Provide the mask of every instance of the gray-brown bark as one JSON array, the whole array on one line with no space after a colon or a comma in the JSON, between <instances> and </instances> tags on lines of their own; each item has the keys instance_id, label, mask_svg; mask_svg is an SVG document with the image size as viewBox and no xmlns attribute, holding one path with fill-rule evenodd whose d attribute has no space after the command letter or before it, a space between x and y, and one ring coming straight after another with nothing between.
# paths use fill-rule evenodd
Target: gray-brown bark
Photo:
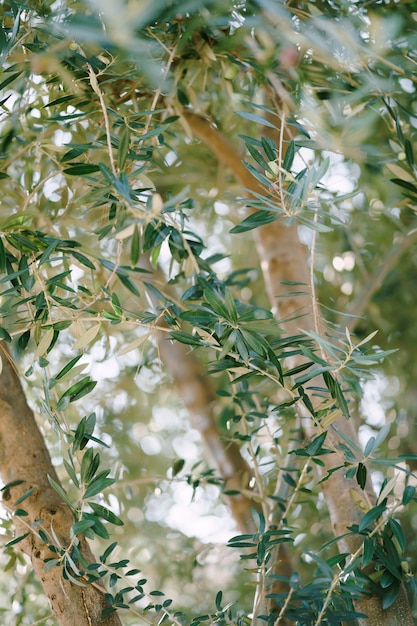
<instances>
[{"instance_id":1,"label":"gray-brown bark","mask_svg":"<svg viewBox=\"0 0 417 626\"><path fill-rule=\"evenodd\" d=\"M63 578L59 567L44 571L45 559L57 557L42 540L38 533L41 528L51 539L49 543L54 544L51 534L51 527L64 547L70 544L69 530L74 520L70 509L50 486L47 476L51 476L55 481L59 481L32 411L28 405L20 382L13 364L6 353L2 351L3 369L0 376L0 473L5 484L21 481L23 483L4 489L2 499L9 510L24 509L28 516L13 518L17 537L29 533L17 546L29 556L47 597L59 626L122 626L116 612L104 620L101 619L102 610L108 606L104 598L104 592L91 585L79 586ZM94 563L94 558L85 540L81 540L81 551L86 560ZM15 505L16 501L30 489L34 490L21 504ZM41 520L43 524L30 528L31 525Z\"/></svg>"},{"instance_id":2,"label":"gray-brown bark","mask_svg":"<svg viewBox=\"0 0 417 626\"><path fill-rule=\"evenodd\" d=\"M296 225L286 225L282 219L255 230L255 240L258 251L266 288L271 305L280 324L289 335L298 334L300 329L309 330L315 329L312 307L313 303L310 288L308 251L299 239ZM354 535L343 537L348 531L348 527L359 522L363 514L356 505L352 497L352 482L345 479L341 470L331 474L330 478L321 484L331 520L335 537L339 538L338 543L341 552L355 553L361 545L361 538ZM209 146L221 161L230 167L237 181L249 192L263 194L267 191L249 172L243 164L239 153L221 133L200 116L188 111L183 114L192 131ZM358 621L362 626L412 626L413 622L405 591L402 587L399 597L390 609L382 610L380 598L374 594L365 601L356 601L356 609L368 615L368 619ZM358 443L357 433L351 420L340 418L334 424L338 430L349 437L354 443ZM338 453L322 457L325 464L322 472L326 473L343 464L344 458ZM313 437L319 434L315 423L310 419L305 419L305 428L308 436ZM297 295L287 294L294 289L287 285L291 282L301 283ZM337 437L333 430L328 438L328 443L337 443ZM375 497L370 491L368 496L371 500Z\"/></svg>"}]
</instances>

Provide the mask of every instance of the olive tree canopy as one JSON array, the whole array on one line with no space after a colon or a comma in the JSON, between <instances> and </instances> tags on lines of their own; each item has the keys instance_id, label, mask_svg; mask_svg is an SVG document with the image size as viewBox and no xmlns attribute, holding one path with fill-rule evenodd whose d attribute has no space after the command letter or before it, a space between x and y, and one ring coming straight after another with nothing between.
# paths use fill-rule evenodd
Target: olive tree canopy
<instances>
[{"instance_id":1,"label":"olive tree canopy","mask_svg":"<svg viewBox=\"0 0 417 626\"><path fill-rule=\"evenodd\" d=\"M416 170L413 147L417 124L415 85L417 13L412 2L153 1L1 1L0 152L0 329L2 369L0 377L0 470L3 486L1 603L7 623L73 625L165 624L269 625L412 625L415 592L415 481L416 273Z\"/></svg>"}]
</instances>

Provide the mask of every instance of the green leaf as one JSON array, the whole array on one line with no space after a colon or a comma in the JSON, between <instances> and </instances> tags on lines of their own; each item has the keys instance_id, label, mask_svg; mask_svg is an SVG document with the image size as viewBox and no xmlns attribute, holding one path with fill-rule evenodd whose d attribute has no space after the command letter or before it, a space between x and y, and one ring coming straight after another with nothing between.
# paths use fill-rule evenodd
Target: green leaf
<instances>
[{"instance_id":1,"label":"green leaf","mask_svg":"<svg viewBox=\"0 0 417 626\"><path fill-rule=\"evenodd\" d=\"M6 271L6 253L4 245L3 239L4 238L0 237L0 273L5 273Z\"/></svg>"},{"instance_id":2,"label":"green leaf","mask_svg":"<svg viewBox=\"0 0 417 626\"><path fill-rule=\"evenodd\" d=\"M15 516L22 517L28 516L28 512L25 510L21 509L17 509L13 511L13 513Z\"/></svg>"},{"instance_id":3,"label":"green leaf","mask_svg":"<svg viewBox=\"0 0 417 626\"><path fill-rule=\"evenodd\" d=\"M338 405L346 419L350 419L350 415L349 411L348 406L343 393L340 386L339 381L335 380L334 392L334 396L337 401Z\"/></svg>"},{"instance_id":4,"label":"green leaf","mask_svg":"<svg viewBox=\"0 0 417 626\"><path fill-rule=\"evenodd\" d=\"M397 541L401 552L404 552L406 548L406 539L402 528L400 524L396 519L390 518L388 521L388 526L391 528L393 535Z\"/></svg>"},{"instance_id":5,"label":"green leaf","mask_svg":"<svg viewBox=\"0 0 417 626\"><path fill-rule=\"evenodd\" d=\"M24 483L26 481L18 479L20 480L15 480L10 482L3 486L0 490L0 492L7 491L14 487Z\"/></svg>"},{"instance_id":6,"label":"green leaf","mask_svg":"<svg viewBox=\"0 0 417 626\"><path fill-rule=\"evenodd\" d=\"M249 121L257 123L263 126L265 126L276 129L277 127L269 121L266 119L256 114L251 113L242 111L236 111L236 114L245 119Z\"/></svg>"},{"instance_id":7,"label":"green leaf","mask_svg":"<svg viewBox=\"0 0 417 626\"><path fill-rule=\"evenodd\" d=\"M295 155L295 145L293 140L291 140L288 146L283 162L283 169L289 172L291 169Z\"/></svg>"},{"instance_id":8,"label":"green leaf","mask_svg":"<svg viewBox=\"0 0 417 626\"><path fill-rule=\"evenodd\" d=\"M361 463L358 463L358 465L356 473L356 479L358 484L361 488L363 490L365 489L367 477L367 470L365 465Z\"/></svg>"},{"instance_id":9,"label":"green leaf","mask_svg":"<svg viewBox=\"0 0 417 626\"><path fill-rule=\"evenodd\" d=\"M250 349L262 357L268 353L268 345L266 341L260 336L254 332L241 328L239 331L245 342Z\"/></svg>"},{"instance_id":10,"label":"green leaf","mask_svg":"<svg viewBox=\"0 0 417 626\"><path fill-rule=\"evenodd\" d=\"M94 476L99 468L100 462L100 455L94 452L93 448L87 449L82 458L80 470L81 482L88 484Z\"/></svg>"},{"instance_id":11,"label":"green leaf","mask_svg":"<svg viewBox=\"0 0 417 626\"><path fill-rule=\"evenodd\" d=\"M306 346L300 344L299 349L303 355L310 359L314 362L319 364L323 366L327 369L328 368L328 364L325 360L321 358L312 350Z\"/></svg>"},{"instance_id":12,"label":"green leaf","mask_svg":"<svg viewBox=\"0 0 417 626\"><path fill-rule=\"evenodd\" d=\"M50 475L47 475L47 477L48 481L51 486L56 492L73 511L75 509L74 508L73 504L64 490Z\"/></svg>"},{"instance_id":13,"label":"green leaf","mask_svg":"<svg viewBox=\"0 0 417 626\"><path fill-rule=\"evenodd\" d=\"M216 609L217 611L221 611L222 609L222 595L223 597L222 591L220 591L216 594L215 603Z\"/></svg>"},{"instance_id":14,"label":"green leaf","mask_svg":"<svg viewBox=\"0 0 417 626\"><path fill-rule=\"evenodd\" d=\"M408 181L397 178L393 178L392 180L391 178L391 182L408 190L411 191L417 196L417 186Z\"/></svg>"},{"instance_id":15,"label":"green leaf","mask_svg":"<svg viewBox=\"0 0 417 626\"><path fill-rule=\"evenodd\" d=\"M400 584L397 580L392 586L385 590L382 596L382 607L385 611L392 606L395 602L399 594L400 590Z\"/></svg>"},{"instance_id":16,"label":"green leaf","mask_svg":"<svg viewBox=\"0 0 417 626\"><path fill-rule=\"evenodd\" d=\"M191 334L179 331L172 331L170 334L172 338L178 341L187 345L201 346L201 339L197 336L191 335Z\"/></svg>"},{"instance_id":17,"label":"green leaf","mask_svg":"<svg viewBox=\"0 0 417 626\"><path fill-rule=\"evenodd\" d=\"M4 89L5 87L11 83L17 78L21 75L22 72L20 71L11 74L0 83L0 91Z\"/></svg>"},{"instance_id":18,"label":"green leaf","mask_svg":"<svg viewBox=\"0 0 417 626\"><path fill-rule=\"evenodd\" d=\"M327 431L326 431L322 433L312 441L310 443L307 447L306 450L307 455L312 456L313 456L317 455L320 451L327 436Z\"/></svg>"},{"instance_id":19,"label":"green leaf","mask_svg":"<svg viewBox=\"0 0 417 626\"><path fill-rule=\"evenodd\" d=\"M68 362L58 373L55 377L56 380L58 380L65 376L76 364L81 359L83 355L82 354L75 357Z\"/></svg>"},{"instance_id":20,"label":"green leaf","mask_svg":"<svg viewBox=\"0 0 417 626\"><path fill-rule=\"evenodd\" d=\"M370 564L373 558L375 548L373 539L367 536L365 536L364 541L364 545L362 561L362 567L365 568Z\"/></svg>"},{"instance_id":21,"label":"green leaf","mask_svg":"<svg viewBox=\"0 0 417 626\"><path fill-rule=\"evenodd\" d=\"M44 105L44 108L46 108L69 102L75 99L75 95L67 95L51 101Z\"/></svg>"},{"instance_id":22,"label":"green leaf","mask_svg":"<svg viewBox=\"0 0 417 626\"><path fill-rule=\"evenodd\" d=\"M140 239L139 230L136 224L132 236L131 249L130 258L132 267L136 267L140 257Z\"/></svg>"},{"instance_id":23,"label":"green leaf","mask_svg":"<svg viewBox=\"0 0 417 626\"><path fill-rule=\"evenodd\" d=\"M111 478L107 478L109 471L110 470L106 470L97 475L91 482L83 495L83 499L87 499L91 498L99 493L103 491L109 486L115 483L115 479Z\"/></svg>"},{"instance_id":24,"label":"green leaf","mask_svg":"<svg viewBox=\"0 0 417 626\"><path fill-rule=\"evenodd\" d=\"M61 565L61 561L60 559L52 558L47 558L49 559L45 559L44 571L48 571L52 569L54 567L59 566Z\"/></svg>"},{"instance_id":25,"label":"green leaf","mask_svg":"<svg viewBox=\"0 0 417 626\"><path fill-rule=\"evenodd\" d=\"M374 451L378 449L382 444L385 440L389 433L391 429L391 424L392 423L388 422L381 428L376 437L375 442Z\"/></svg>"},{"instance_id":26,"label":"green leaf","mask_svg":"<svg viewBox=\"0 0 417 626\"><path fill-rule=\"evenodd\" d=\"M269 166L267 161L265 159L256 148L249 144L247 144L247 148L249 152L255 161L260 165L263 170L268 170L271 174L273 173Z\"/></svg>"},{"instance_id":27,"label":"green leaf","mask_svg":"<svg viewBox=\"0 0 417 626\"><path fill-rule=\"evenodd\" d=\"M2 339L9 343L12 341L12 337L11 336L4 328L0 327L0 340Z\"/></svg>"},{"instance_id":28,"label":"green leaf","mask_svg":"<svg viewBox=\"0 0 417 626\"><path fill-rule=\"evenodd\" d=\"M57 407L58 410L62 410L61 407L63 407L65 403L63 401L67 398L69 402L74 402L78 400L88 394L96 386L97 382L91 380L89 376L87 376L80 381L76 383L66 390L58 402Z\"/></svg>"},{"instance_id":29,"label":"green leaf","mask_svg":"<svg viewBox=\"0 0 417 626\"><path fill-rule=\"evenodd\" d=\"M414 165L414 156L412 144L409 140L410 139L405 139L404 144L404 152L405 150L406 158L407 162L412 169Z\"/></svg>"},{"instance_id":30,"label":"green leaf","mask_svg":"<svg viewBox=\"0 0 417 626\"><path fill-rule=\"evenodd\" d=\"M226 307L221 294L209 287L205 287L204 292L205 298L212 309L217 315L227 320L230 318L229 312Z\"/></svg>"},{"instance_id":31,"label":"green leaf","mask_svg":"<svg viewBox=\"0 0 417 626\"><path fill-rule=\"evenodd\" d=\"M118 159L118 166L121 171L124 167L124 166L129 149L130 137L130 131L128 126L124 126L119 136Z\"/></svg>"},{"instance_id":32,"label":"green leaf","mask_svg":"<svg viewBox=\"0 0 417 626\"><path fill-rule=\"evenodd\" d=\"M371 455L375 448L375 444L376 440L375 437L371 436L368 440L365 446L364 453L364 457L368 457Z\"/></svg>"},{"instance_id":33,"label":"green leaf","mask_svg":"<svg viewBox=\"0 0 417 626\"><path fill-rule=\"evenodd\" d=\"M72 256L82 264L90 269L94 270L96 269L94 264L83 254L78 251L71 251Z\"/></svg>"},{"instance_id":34,"label":"green leaf","mask_svg":"<svg viewBox=\"0 0 417 626\"><path fill-rule=\"evenodd\" d=\"M83 450L90 439L97 441L92 435L94 431L95 426L96 422L96 415L94 411L87 418L86 416L81 419L78 425L74 435L73 446L73 452L76 452L78 449Z\"/></svg>"},{"instance_id":35,"label":"green leaf","mask_svg":"<svg viewBox=\"0 0 417 626\"><path fill-rule=\"evenodd\" d=\"M382 514L386 509L386 507L383 503L379 505L374 507L367 512L361 520L359 526L359 532L365 531L368 527L373 525L373 524Z\"/></svg>"},{"instance_id":36,"label":"green leaf","mask_svg":"<svg viewBox=\"0 0 417 626\"><path fill-rule=\"evenodd\" d=\"M76 147L72 148L65 153L61 159L61 163L67 162L72 160L78 157L82 154L86 152L90 147L91 146L85 146L83 147Z\"/></svg>"},{"instance_id":37,"label":"green leaf","mask_svg":"<svg viewBox=\"0 0 417 626\"><path fill-rule=\"evenodd\" d=\"M120 526L124 525L124 522L112 512L110 510L103 506L94 502L88 502L89 506L91 507L95 514L108 522L115 525Z\"/></svg>"},{"instance_id":38,"label":"green leaf","mask_svg":"<svg viewBox=\"0 0 417 626\"><path fill-rule=\"evenodd\" d=\"M29 489L20 497L14 502L14 506L16 506L20 504L25 500L32 495L36 488L32 487Z\"/></svg>"},{"instance_id":39,"label":"green leaf","mask_svg":"<svg viewBox=\"0 0 417 626\"><path fill-rule=\"evenodd\" d=\"M54 251L57 247L59 243L59 240L53 240L48 246L41 256L38 262L38 267L39 267L47 261L49 260L50 256Z\"/></svg>"},{"instance_id":40,"label":"green leaf","mask_svg":"<svg viewBox=\"0 0 417 626\"><path fill-rule=\"evenodd\" d=\"M124 273L117 271L116 273L118 277L124 286L132 293L137 296L141 296L136 286Z\"/></svg>"},{"instance_id":41,"label":"green leaf","mask_svg":"<svg viewBox=\"0 0 417 626\"><path fill-rule=\"evenodd\" d=\"M79 163L81 164L74 165L63 170L63 173L72 176L78 176L76 175L82 176L90 174L99 171L100 167L97 165L91 164L87 164Z\"/></svg>"},{"instance_id":42,"label":"green leaf","mask_svg":"<svg viewBox=\"0 0 417 626\"><path fill-rule=\"evenodd\" d=\"M178 475L182 470L185 464L185 460L181 458L179 459L175 460L172 466L172 476L174 477Z\"/></svg>"},{"instance_id":43,"label":"green leaf","mask_svg":"<svg viewBox=\"0 0 417 626\"><path fill-rule=\"evenodd\" d=\"M76 475L75 472L74 466L69 462L65 459L63 459L63 463L67 473L75 486L78 488L80 487L80 484Z\"/></svg>"},{"instance_id":44,"label":"green leaf","mask_svg":"<svg viewBox=\"0 0 417 626\"><path fill-rule=\"evenodd\" d=\"M5 548L12 546L18 543L23 540L30 535L30 532L28 532L21 535L19 536L10 541L5 544L4 545Z\"/></svg>"},{"instance_id":45,"label":"green leaf","mask_svg":"<svg viewBox=\"0 0 417 626\"><path fill-rule=\"evenodd\" d=\"M107 547L103 554L100 557L100 561L104 564L110 555L118 545L118 543L119 542L115 541ZM139 571L138 569L136 573L139 573L140 569Z\"/></svg>"},{"instance_id":46,"label":"green leaf","mask_svg":"<svg viewBox=\"0 0 417 626\"><path fill-rule=\"evenodd\" d=\"M263 148L268 160L270 161L274 161L277 157L277 147L275 143L271 138L267 137L262 137L261 140L261 144Z\"/></svg>"},{"instance_id":47,"label":"green leaf","mask_svg":"<svg viewBox=\"0 0 417 626\"><path fill-rule=\"evenodd\" d=\"M411 485L407 485L404 490L402 497L402 503L404 506L406 505L415 497L416 489L415 487Z\"/></svg>"},{"instance_id":48,"label":"green leaf","mask_svg":"<svg viewBox=\"0 0 417 626\"><path fill-rule=\"evenodd\" d=\"M71 528L71 529L74 535L85 535L87 531L91 529L94 525L94 520L87 519L83 519L79 521L74 523L73 524Z\"/></svg>"},{"instance_id":49,"label":"green leaf","mask_svg":"<svg viewBox=\"0 0 417 626\"><path fill-rule=\"evenodd\" d=\"M258 211L246 217L240 224L238 224L228 231L232 234L236 234L246 232L277 220L279 216L278 214L267 211Z\"/></svg>"},{"instance_id":50,"label":"green leaf","mask_svg":"<svg viewBox=\"0 0 417 626\"><path fill-rule=\"evenodd\" d=\"M254 177L256 179L263 185L268 189L269 189L271 185L271 181L267 177L262 174L254 167L249 163L245 161L243 161L243 163L246 168Z\"/></svg>"}]
</instances>

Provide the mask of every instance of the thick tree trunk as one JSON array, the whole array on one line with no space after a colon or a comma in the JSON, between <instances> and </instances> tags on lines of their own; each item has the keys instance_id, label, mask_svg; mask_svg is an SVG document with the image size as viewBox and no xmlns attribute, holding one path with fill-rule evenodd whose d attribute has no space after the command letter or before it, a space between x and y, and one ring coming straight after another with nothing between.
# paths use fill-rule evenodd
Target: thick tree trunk
<instances>
[{"instance_id":1,"label":"thick tree trunk","mask_svg":"<svg viewBox=\"0 0 417 626\"><path fill-rule=\"evenodd\" d=\"M92 585L79 586L63 578L60 566L44 571L45 559L57 558L57 554L51 551L39 535L41 528L50 540L50 546L55 543L51 532L56 535L63 546L70 545L70 528L74 520L71 510L60 498L48 482L47 475L51 476L55 481L59 481L33 414L26 401L23 390L14 366L8 354L2 352L3 369L0 376L0 473L5 485L19 481L23 482L3 490L3 501L8 510L24 509L28 514L24 516L13 516L17 537L27 533L26 537L15 546L27 554L49 600L53 614L60 626L122 626L116 612L104 620L101 619L102 610L108 606L104 598L105 589L100 590ZM86 542L81 540L81 552L87 561L94 562L93 556ZM30 490L33 490L19 505L15 502Z\"/></svg>"},{"instance_id":2,"label":"thick tree trunk","mask_svg":"<svg viewBox=\"0 0 417 626\"><path fill-rule=\"evenodd\" d=\"M278 320L289 336L299 334L300 330L317 330L313 315L313 303L310 285L308 250L300 242L296 225L288 225L281 219L255 230L255 240L258 251L266 288L272 308ZM354 535L343 536L351 525L359 522L363 514L355 504L351 491L361 491L345 478L342 471L335 471L321 486L329 512L335 537L339 538L338 543L341 552L355 553L361 544L361 538ZM249 192L264 194L266 190L249 172L243 164L239 153L221 133L200 116L188 111L183 114L192 131L210 147L220 160L230 167L237 181ZM373 595L365 601L359 601L355 603L357 610L368 615L368 619L358 621L361 626L412 626L413 622L405 591L402 587L399 597L389 610L382 610L380 597ZM358 445L358 437L352 421L340 417L333 425L354 443ZM323 475L344 463L344 458L340 453L322 456L324 464ZM320 434L312 419L305 419L304 424L307 435L312 438ZM338 437L332 428L327 441L337 443ZM294 295L294 288L289 283L299 283ZM369 491L368 496L371 501L375 499L373 493Z\"/></svg>"}]
</instances>

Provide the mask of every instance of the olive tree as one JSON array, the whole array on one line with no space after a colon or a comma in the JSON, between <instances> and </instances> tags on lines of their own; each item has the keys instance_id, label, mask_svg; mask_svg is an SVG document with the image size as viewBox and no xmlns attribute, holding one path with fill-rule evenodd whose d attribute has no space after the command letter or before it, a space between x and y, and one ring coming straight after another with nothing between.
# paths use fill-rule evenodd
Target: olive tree
<instances>
[{"instance_id":1,"label":"olive tree","mask_svg":"<svg viewBox=\"0 0 417 626\"><path fill-rule=\"evenodd\" d=\"M3 589L13 577L11 614L17 623L100 624L307 624L412 625L412 596L417 590L410 548L415 497L415 450L400 437L414 431L406 416L412 405L413 335L406 327L416 307L411 280L417 189L413 150L415 37L408 27L415 16L407 6L345 2L130 2L2 2L1 233L0 242L2 367L0 445L5 537ZM196 581L206 548L173 532L169 515L182 486L231 527L216 568L230 562L231 575L209 582L210 568ZM382 380L378 409L387 408L381 419L365 413ZM37 597L40 586L51 607Z\"/></svg>"}]
</instances>

